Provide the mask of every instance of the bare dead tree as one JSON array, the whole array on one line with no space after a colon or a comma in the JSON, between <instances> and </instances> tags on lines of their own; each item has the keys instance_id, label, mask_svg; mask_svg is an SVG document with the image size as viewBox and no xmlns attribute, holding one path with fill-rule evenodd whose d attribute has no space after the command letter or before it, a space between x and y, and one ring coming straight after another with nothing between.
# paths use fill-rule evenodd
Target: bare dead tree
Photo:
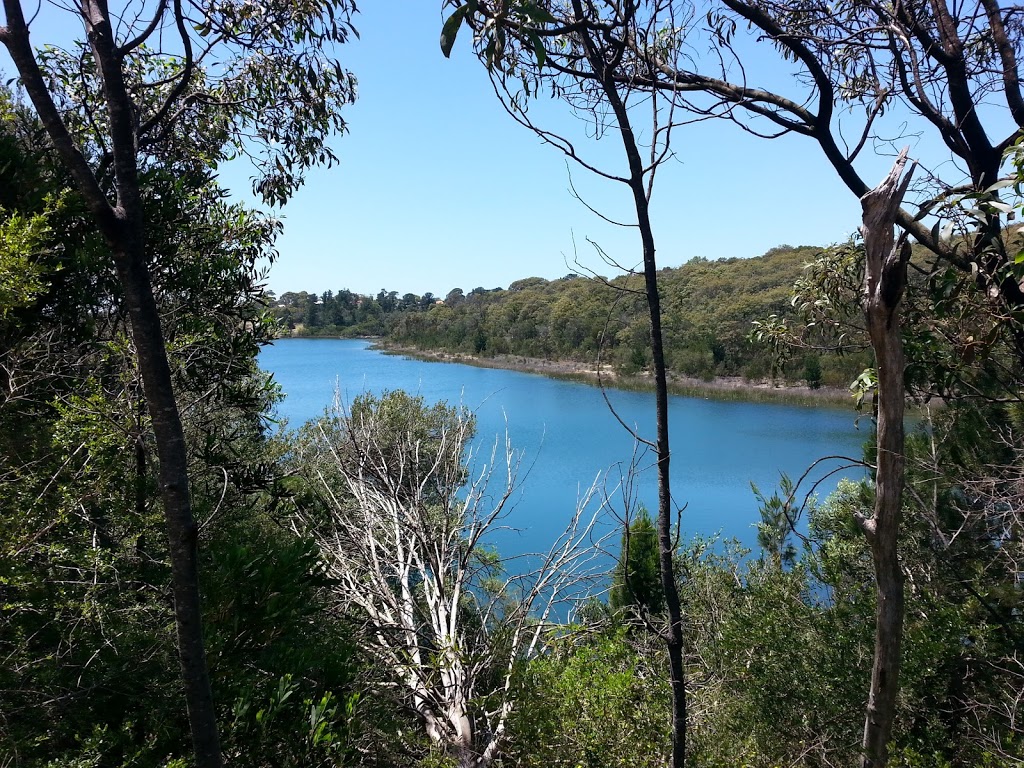
<instances>
[{"instance_id":1,"label":"bare dead tree","mask_svg":"<svg viewBox=\"0 0 1024 768\"><path fill-rule=\"evenodd\" d=\"M904 612L903 575L900 568L898 548L905 473L904 409L906 396L904 381L904 357L899 310L907 278L907 266L911 251L905 235L896 240L894 235L897 213L914 169L903 176L908 151L903 149L888 177L862 198L865 261L864 280L864 310L876 364L877 390L875 497L872 517L858 519L868 541L874 563L877 602L874 656L862 747L864 768L885 766L895 713L896 696L898 692Z\"/></svg>"},{"instance_id":2,"label":"bare dead tree","mask_svg":"<svg viewBox=\"0 0 1024 768\"><path fill-rule=\"evenodd\" d=\"M864 767L886 765L894 720L899 682L904 615L904 579L899 559L900 525L903 513L903 493L906 482L904 416L906 398L905 363L901 323L901 304L906 287L911 248L905 232L897 239L894 234L898 211L911 180L913 168L904 175L908 150L902 150L885 180L862 197L863 281L860 303L875 359L875 403L877 460L874 468L875 496L872 516L857 515L857 521L868 542L875 571L876 603L875 647L862 746ZM795 531L795 521L787 509L793 492L781 505L787 529ZM836 321L838 327L847 325Z\"/></svg>"},{"instance_id":3,"label":"bare dead tree","mask_svg":"<svg viewBox=\"0 0 1024 768\"><path fill-rule=\"evenodd\" d=\"M193 172L225 157L228 142L241 151L274 147L264 157L258 188L267 200L282 202L299 186L304 168L333 159L325 136L343 126L337 107L352 99L352 78L322 52L351 33L348 17L353 8L348 1L244 4L163 0L143 6L112 10L106 0L46 4L39 9L75 20L86 42L76 52L34 50L30 34L38 14L27 19L20 0L3 0L5 18L0 38L54 149L64 163L106 243L123 290L159 460L159 475L169 546L180 664L197 765L204 768L222 765L216 720L203 643L198 574L198 529L192 513L187 450L158 309L149 272L144 172L178 162Z\"/></svg>"},{"instance_id":4,"label":"bare dead tree","mask_svg":"<svg viewBox=\"0 0 1024 768\"><path fill-rule=\"evenodd\" d=\"M329 423L321 422L310 455L329 458L327 465L315 458L317 481L329 499L328 520L307 516L296 522L318 542L341 609L361 622L368 652L398 684L424 726L431 743L449 753L462 768L491 766L501 751L509 718L517 704L512 678L518 661L536 655L552 622L552 612L569 605L595 575L601 548L591 535L604 505L594 503L596 485L582 495L564 532L547 552L501 562L487 548L489 539L511 507L517 489L521 458L506 440L497 442L481 467L472 467L481 457L470 445L476 421L466 409L439 405L423 410L422 401L395 392L369 404L357 400L350 412L337 405Z\"/></svg>"}]
</instances>

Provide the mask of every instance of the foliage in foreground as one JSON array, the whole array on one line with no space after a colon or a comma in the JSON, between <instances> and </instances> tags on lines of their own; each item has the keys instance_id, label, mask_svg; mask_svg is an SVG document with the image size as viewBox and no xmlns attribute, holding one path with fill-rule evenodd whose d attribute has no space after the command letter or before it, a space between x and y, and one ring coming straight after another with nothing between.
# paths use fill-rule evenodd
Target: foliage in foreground
<instances>
[{"instance_id":1,"label":"foliage in foreground","mask_svg":"<svg viewBox=\"0 0 1024 768\"><path fill-rule=\"evenodd\" d=\"M851 515L870 507L871 485L845 481L830 499L812 512L808 542L787 569L769 554L760 559L723 542L695 542L683 552L680 583L688 610L688 670L692 681L688 760L711 768L852 765L858 760L865 679L870 672L873 635L874 596L870 556ZM961 545L957 570L941 566L950 553L939 553L928 543L929 525L918 513L905 554L913 608L907 618L904 672L893 751L896 764L932 768L1007 765L1023 757L1015 691L1024 683L1016 637L1021 625L1010 571L991 581L990 592L1012 600L993 615L967 588L968 572L986 568L993 579L992 557L1004 557L999 543L971 531ZM533 704L514 719L509 756L513 765L602 766L660 765L668 753L667 685L660 674L662 649L626 614L591 608L584 623L552 643L547 653L523 669L522 685Z\"/></svg>"},{"instance_id":2,"label":"foliage in foreground","mask_svg":"<svg viewBox=\"0 0 1024 768\"><path fill-rule=\"evenodd\" d=\"M0 285L4 398L0 405L0 450L5 494L0 498L2 631L0 635L0 763L16 766L129 766L174 764L189 753L174 660L166 552L156 489L153 448L120 296L77 203L8 104L0 154L15 183L1 189ZM319 550L288 528L296 503L311 517L332 512L324 497L280 479L281 459L297 447L268 440L262 415L275 397L253 360L270 327L261 319L255 259L268 247L275 229L266 221L222 204L209 178L153 175L154 266L191 445L197 511L201 519L210 656L225 746L234 762L256 766L435 763L442 759L418 733L423 724L390 689L394 671L381 669L322 565ZM856 759L873 605L869 558L852 519L871 506L871 483L847 484L812 514L808 546L788 547L785 526L766 527L764 560L703 543L686 550L679 578L690 612L691 758L705 766L843 765ZM912 439L903 557L910 607L895 747L900 762L924 768L1007 765L1023 757L1017 697L1024 684L1021 652L1021 408L959 397ZM582 626L545 633L535 655L515 655L511 689L527 706L512 708L503 748L505 765L657 765L667 752L666 690L659 651L623 614L592 608ZM944 393L982 392L1006 374L1008 355L996 347L952 367L958 334L976 335L978 294L969 286L954 286L939 338L917 335L914 378L928 384L940 373ZM406 428L384 430L381 443L399 451ZM495 703L485 695L468 702L478 711ZM482 572L494 562L479 552Z\"/></svg>"},{"instance_id":3,"label":"foliage in foreground","mask_svg":"<svg viewBox=\"0 0 1024 768\"><path fill-rule=\"evenodd\" d=\"M6 298L0 337L0 463L4 492L0 497L0 722L0 764L7 766L132 766L169 764L190 754L173 628L167 543L157 486L157 460L123 299L102 246L60 168L54 166L30 119L6 100L0 132L0 159L12 183L0 190L0 278ZM325 610L324 580L311 546L281 528L278 507L287 503L276 482L276 448L267 439L264 414L277 395L255 363L256 352L269 336L256 260L269 254L277 226L243 209L227 205L207 171L176 175L153 170L146 178L151 258L179 401L186 418L195 507L201 521L207 636L226 750L245 765L334 765L350 748L352 664L346 634Z\"/></svg>"}]
</instances>

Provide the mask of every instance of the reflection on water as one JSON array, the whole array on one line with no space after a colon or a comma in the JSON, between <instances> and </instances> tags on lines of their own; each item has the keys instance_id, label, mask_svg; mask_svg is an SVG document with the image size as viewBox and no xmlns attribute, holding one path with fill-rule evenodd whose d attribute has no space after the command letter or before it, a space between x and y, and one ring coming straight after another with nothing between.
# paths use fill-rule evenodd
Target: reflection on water
<instances>
[{"instance_id":1,"label":"reflection on water","mask_svg":"<svg viewBox=\"0 0 1024 768\"><path fill-rule=\"evenodd\" d=\"M456 364L426 362L380 353L361 340L285 339L262 351L260 364L273 374L287 395L278 412L294 426L323 413L338 390L346 401L366 390L404 389L432 401L462 402L478 414L477 443L486 459L494 440L508 431L514 448L523 452L521 495L494 542L504 554L546 549L564 528L580 495L598 476L609 472L616 480L633 455L634 441L610 413L597 387L530 374ZM776 486L780 471L798 478L816 459L833 454L859 458L866 433L856 430L853 411L675 397L670 400L671 470L675 503L684 509L681 518L684 538L719 535L737 538L748 547L755 548L758 511L749 483L755 482L766 494ZM651 393L610 391L609 396L620 417L644 436L653 437L654 401ZM654 461L649 453L638 458L642 470L633 489L637 500L656 510L657 497ZM824 498L842 476L860 476L855 469L822 482L817 496ZM831 461L812 473L812 479L837 466Z\"/></svg>"}]
</instances>

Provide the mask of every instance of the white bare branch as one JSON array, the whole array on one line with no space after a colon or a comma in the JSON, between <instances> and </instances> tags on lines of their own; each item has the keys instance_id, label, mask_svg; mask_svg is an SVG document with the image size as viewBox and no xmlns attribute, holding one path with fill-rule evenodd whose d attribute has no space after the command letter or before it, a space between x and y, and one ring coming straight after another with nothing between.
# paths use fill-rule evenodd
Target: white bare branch
<instances>
[{"instance_id":1,"label":"white bare branch","mask_svg":"<svg viewBox=\"0 0 1024 768\"><path fill-rule=\"evenodd\" d=\"M515 701L512 677L518 661L537 653L552 616L582 594L588 581L601 573L600 548L594 546L595 526L603 505L593 504L597 482L582 494L563 534L546 553L525 555L503 562L489 549L490 537L513 506L523 456L513 450L507 436L496 440L484 461L472 444L475 421L469 410L441 405L425 408L421 399L394 392L380 398L357 398L349 409L338 406L332 416L321 421L314 437L312 472L329 502L325 520L308 514L296 521L318 544L342 610L356 616L366 628L366 649L399 681L432 742L450 753L463 766L488 766L497 757Z\"/></svg>"}]
</instances>

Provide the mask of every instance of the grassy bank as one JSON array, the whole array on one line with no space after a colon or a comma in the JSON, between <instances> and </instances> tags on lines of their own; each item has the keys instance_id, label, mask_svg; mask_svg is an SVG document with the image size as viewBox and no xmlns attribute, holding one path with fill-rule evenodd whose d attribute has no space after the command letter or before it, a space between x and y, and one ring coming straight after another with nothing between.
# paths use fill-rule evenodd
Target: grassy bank
<instances>
[{"instance_id":1,"label":"grassy bank","mask_svg":"<svg viewBox=\"0 0 1024 768\"><path fill-rule=\"evenodd\" d=\"M544 375L549 377L597 386L602 383L607 387L630 391L654 391L654 381L649 375L624 376L603 367L599 375L596 365L564 360L550 360L510 355L498 355L491 357L480 357L468 354L425 350L390 344L378 338L374 345L386 354L395 354L430 362L454 363ZM811 389L805 386L774 386L766 382L750 382L740 378L719 378L708 380L669 375L669 389L672 394L707 399L761 403L775 403L811 407L833 407L852 408L852 398L846 389L830 388Z\"/></svg>"}]
</instances>

